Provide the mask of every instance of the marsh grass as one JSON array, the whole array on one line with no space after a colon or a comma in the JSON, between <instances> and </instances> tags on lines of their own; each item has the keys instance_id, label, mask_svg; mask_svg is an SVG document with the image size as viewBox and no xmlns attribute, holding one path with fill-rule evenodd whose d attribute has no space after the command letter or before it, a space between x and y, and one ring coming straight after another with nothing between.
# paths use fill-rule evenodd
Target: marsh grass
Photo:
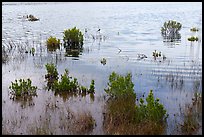
<instances>
[{"instance_id":1,"label":"marsh grass","mask_svg":"<svg viewBox=\"0 0 204 137\"><path fill-rule=\"evenodd\" d=\"M181 130L181 134L188 135L192 135L199 134L199 130L202 129L202 95L199 93L195 93L193 98L192 99L192 103L188 105L186 105L186 107L183 113L184 113L184 120L183 124L180 125Z\"/></svg>"},{"instance_id":2,"label":"marsh grass","mask_svg":"<svg viewBox=\"0 0 204 137\"><path fill-rule=\"evenodd\" d=\"M68 107L67 112L63 111L56 111L50 110L52 111L46 111L46 112L41 118L41 120L36 119L32 124L31 123L27 129L27 133L33 135L73 135L90 134L95 126L95 121L89 112L83 112L75 113L71 110ZM57 122L54 122L54 118L55 120Z\"/></svg>"}]
</instances>

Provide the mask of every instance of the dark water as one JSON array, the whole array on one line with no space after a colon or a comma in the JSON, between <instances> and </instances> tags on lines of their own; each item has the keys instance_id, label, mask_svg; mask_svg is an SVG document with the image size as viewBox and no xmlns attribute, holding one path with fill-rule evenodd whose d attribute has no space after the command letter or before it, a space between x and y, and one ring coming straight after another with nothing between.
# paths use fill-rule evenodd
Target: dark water
<instances>
[{"instance_id":1,"label":"dark water","mask_svg":"<svg viewBox=\"0 0 204 137\"><path fill-rule=\"evenodd\" d=\"M3 3L2 8L2 44L6 45L10 40L19 45L23 46L28 50L34 47L36 51L34 56L25 53L21 54L16 50L9 54L9 61L2 64L2 114L3 119L14 119L22 115L30 116L12 131L15 135L21 133L28 134L26 127L41 115L45 109L46 100L58 101L61 106L68 103L70 108L74 111L90 111L96 121L97 125L91 134L105 134L101 128L102 124L102 111L104 102L102 98L105 93L103 89L107 87L108 77L113 70L121 74L132 73L135 90L138 98L142 96L144 92L146 97L150 89L153 89L155 97L160 98L160 102L163 103L169 114L167 131L166 134L172 134L175 129L175 120L179 122L182 119L180 113L180 108L191 102L194 92L202 92L202 7L201 3L97 3L78 3ZM45 90L46 82L43 76L46 74L45 63L55 63L60 74L64 73L64 69L68 68L71 75L77 78L82 85L89 86L91 79L95 80L96 93L94 102L90 101L89 96L84 98L71 98L63 101L63 98L53 95L53 93ZM87 28L87 34L85 34L84 50L79 57L65 57L63 48L53 53L48 52L45 45L46 40L50 36L55 36L63 41L63 30L74 27L75 26L84 32ZM38 96L32 100L36 104L31 107L21 108L21 103L17 103L9 99L8 88L12 81L21 78L30 78L33 82L33 84L38 86ZM182 23L181 36L181 41L174 43L165 43L161 35L160 30L164 22L172 19ZM155 50L160 51L167 57L164 61L154 60L152 53ZM32 22L27 21L21 17L30 14L40 18L40 21ZM193 43L188 42L187 38L192 35L197 35L201 41ZM194 34L189 29L195 26L201 30ZM140 60L137 56L140 52L148 57ZM107 59L106 65L102 65L99 61L103 58ZM92 36L101 36L103 40L97 39L92 39ZM64 134L58 130L57 134ZM100 28L100 34L96 31ZM29 43L27 47L25 43ZM174 114L178 115L175 118Z\"/></svg>"}]
</instances>

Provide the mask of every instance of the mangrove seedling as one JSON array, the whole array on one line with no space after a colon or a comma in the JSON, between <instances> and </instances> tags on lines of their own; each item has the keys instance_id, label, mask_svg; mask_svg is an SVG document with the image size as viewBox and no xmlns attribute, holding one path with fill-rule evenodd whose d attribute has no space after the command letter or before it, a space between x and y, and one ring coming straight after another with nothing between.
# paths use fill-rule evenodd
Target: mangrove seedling
<instances>
[{"instance_id":1,"label":"mangrove seedling","mask_svg":"<svg viewBox=\"0 0 204 137\"><path fill-rule=\"evenodd\" d=\"M195 32L199 30L198 28L194 27L189 30Z\"/></svg>"},{"instance_id":2,"label":"mangrove seedling","mask_svg":"<svg viewBox=\"0 0 204 137\"><path fill-rule=\"evenodd\" d=\"M158 52L156 50L153 52L153 56L156 60L157 57L161 57L162 55L161 56L161 52L162 51Z\"/></svg>"},{"instance_id":3,"label":"mangrove seedling","mask_svg":"<svg viewBox=\"0 0 204 137\"><path fill-rule=\"evenodd\" d=\"M63 75L61 75L61 81L54 81L54 85L53 88L55 92L69 92L67 93L71 92L76 93L78 92L80 88L78 84L77 80L75 77L72 81L72 77L69 76L69 72L68 69L65 69L65 71Z\"/></svg>"},{"instance_id":4,"label":"mangrove seedling","mask_svg":"<svg viewBox=\"0 0 204 137\"><path fill-rule=\"evenodd\" d=\"M144 115L144 119L145 117L146 119L158 122L162 121L168 117L168 115L165 110L163 105L159 103L159 98L154 99L153 90L150 90L150 91L146 99L147 104L144 104L144 103L143 99L140 99L140 106L138 108L138 112L143 113L138 115ZM141 118L140 120L142 120Z\"/></svg>"},{"instance_id":5,"label":"mangrove seedling","mask_svg":"<svg viewBox=\"0 0 204 137\"><path fill-rule=\"evenodd\" d=\"M58 39L55 37L50 36L47 40L46 42L48 50L51 51L55 51L55 50L60 48L60 39Z\"/></svg>"},{"instance_id":6,"label":"mangrove seedling","mask_svg":"<svg viewBox=\"0 0 204 137\"><path fill-rule=\"evenodd\" d=\"M45 77L48 81L48 86L51 87L52 87L52 83L53 84L55 80L58 80L58 72L55 65L52 63L51 64L47 63L45 66L47 71L47 75L46 73Z\"/></svg>"},{"instance_id":7,"label":"mangrove seedling","mask_svg":"<svg viewBox=\"0 0 204 137\"><path fill-rule=\"evenodd\" d=\"M188 38L188 41L195 42L193 41L198 41L198 37L194 36L192 36Z\"/></svg>"},{"instance_id":8,"label":"mangrove seedling","mask_svg":"<svg viewBox=\"0 0 204 137\"><path fill-rule=\"evenodd\" d=\"M81 49L83 44L83 35L81 31L75 27L71 29L68 29L63 32L64 36L63 35L64 46L72 49Z\"/></svg>"},{"instance_id":9,"label":"mangrove seedling","mask_svg":"<svg viewBox=\"0 0 204 137\"><path fill-rule=\"evenodd\" d=\"M88 93L89 92L90 93L94 93L95 89L94 83L95 84L94 80L92 80L90 86Z\"/></svg>"},{"instance_id":10,"label":"mangrove seedling","mask_svg":"<svg viewBox=\"0 0 204 137\"><path fill-rule=\"evenodd\" d=\"M161 33L164 38L169 39L172 41L177 40L175 39L180 39L181 37L179 33L180 29L181 31L182 25L182 24L178 22L173 20L169 20L169 21L164 23L163 27L161 29Z\"/></svg>"},{"instance_id":11,"label":"mangrove seedling","mask_svg":"<svg viewBox=\"0 0 204 137\"><path fill-rule=\"evenodd\" d=\"M105 88L105 92L109 95L113 97L117 97L125 95L132 95L136 97L136 94L134 92L134 88L133 90L134 85L131 80L132 76L129 72L126 76L122 77L124 76L118 74L114 72L111 72L113 73L109 76L109 80L108 87L106 90Z\"/></svg>"},{"instance_id":12,"label":"mangrove seedling","mask_svg":"<svg viewBox=\"0 0 204 137\"><path fill-rule=\"evenodd\" d=\"M104 58L101 59L101 64L105 65L106 63L106 59Z\"/></svg>"},{"instance_id":13,"label":"mangrove seedling","mask_svg":"<svg viewBox=\"0 0 204 137\"><path fill-rule=\"evenodd\" d=\"M37 88L37 86L32 86L32 81L28 78L27 80L23 79L15 80L15 82L11 82L11 86L9 86L10 91L11 89L11 93L13 97L14 98L21 97L36 96L37 96L36 90Z\"/></svg>"}]
</instances>

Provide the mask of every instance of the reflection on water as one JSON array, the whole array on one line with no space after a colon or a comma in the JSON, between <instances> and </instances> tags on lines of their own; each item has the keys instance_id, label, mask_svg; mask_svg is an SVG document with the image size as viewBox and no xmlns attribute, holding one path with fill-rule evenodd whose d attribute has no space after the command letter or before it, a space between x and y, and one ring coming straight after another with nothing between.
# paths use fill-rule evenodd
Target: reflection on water
<instances>
[{"instance_id":1,"label":"reflection on water","mask_svg":"<svg viewBox=\"0 0 204 137\"><path fill-rule=\"evenodd\" d=\"M103 116L102 115L105 95L104 88L106 88L109 75L114 71L120 74L132 73L136 93L138 98L152 89L155 91L155 97L158 97L169 113L166 134L171 134L174 130L175 121L181 122L180 108L191 101L191 98L195 91L202 93L202 22L201 3L133 3L52 3L34 4L30 3L28 4L3 4L2 9L2 44L3 52L2 56L5 61L2 60L2 125L3 133L18 134L40 133L73 134L63 122L67 120L68 113L67 112L68 108L76 114L81 111L90 112L96 122L96 126L87 134L105 134L102 127ZM47 91L45 76L46 73L45 64L54 63L57 67L59 74L62 74L67 67L71 76L76 77L81 85L88 87L92 79L94 79L96 92L94 96L80 96L56 95L51 91ZM62 41L64 29L71 28L76 25L84 34L84 39L83 48L75 50L66 49L63 45L58 49L49 51L45 43L51 35L61 39ZM30 78L33 84L38 86L37 93L38 97L33 98L31 102L26 105L22 102L18 103L9 99L8 88L11 82L20 78ZM182 23L183 26L180 32L181 38L177 41L164 42L160 30L164 22L172 18ZM189 31L192 26L196 26L200 30L197 35L199 36L199 41L192 43L186 40L193 33ZM50 101L57 106L60 111L49 112L50 117L46 117L46 106ZM29 22L19 18L30 14L35 15L41 19L36 22ZM156 50L160 51L166 56L165 60L155 60L151 53ZM106 58L106 65L101 64L102 58ZM146 58L138 59L138 55L146 55ZM32 48L36 49L34 55L29 52ZM41 118L45 118L43 123L38 120ZM15 116L22 116L22 121ZM47 105L55 109L55 105ZM55 127L60 125L64 125L64 127ZM31 125L31 123L35 125L38 129ZM21 105L25 106L23 110ZM45 121L46 118L51 121ZM45 130L46 128L51 131Z\"/></svg>"}]
</instances>

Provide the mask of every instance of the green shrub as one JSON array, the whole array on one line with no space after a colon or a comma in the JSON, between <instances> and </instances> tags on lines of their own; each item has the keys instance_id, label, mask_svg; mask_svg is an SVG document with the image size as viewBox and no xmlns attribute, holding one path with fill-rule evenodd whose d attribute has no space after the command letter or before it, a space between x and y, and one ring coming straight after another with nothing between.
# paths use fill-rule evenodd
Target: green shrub
<instances>
[{"instance_id":1,"label":"green shrub","mask_svg":"<svg viewBox=\"0 0 204 137\"><path fill-rule=\"evenodd\" d=\"M166 110L165 110L163 105L159 103L158 97L155 101L152 89L146 99L146 104L145 101L141 98L140 97L139 105L136 105L136 94L133 89L134 85L132 82L131 78L131 74L129 72L126 76L122 76L114 72L109 76L109 81L108 85L109 87L104 91L112 98L109 98L108 103L109 103L108 108L108 113L109 117L112 117L112 119L116 119L118 121L115 123L132 123L137 124L141 122L145 122L150 121L154 123L159 123L163 122L168 115L167 116Z\"/></svg>"},{"instance_id":2,"label":"green shrub","mask_svg":"<svg viewBox=\"0 0 204 137\"><path fill-rule=\"evenodd\" d=\"M48 81L48 84L47 82L48 89L51 89L53 87L54 81L58 80L58 72L55 65L53 63L49 64L48 62L45 66L47 71L47 75L46 73L45 77Z\"/></svg>"},{"instance_id":3,"label":"green shrub","mask_svg":"<svg viewBox=\"0 0 204 137\"><path fill-rule=\"evenodd\" d=\"M72 78L74 77L69 76L69 72L68 69L65 69L65 71L63 75L61 75L61 81L55 80L53 85L52 88L55 92L64 92L78 94L82 94L82 96L86 95L88 93L93 94L95 92L94 81L94 80L91 81L90 88L88 89L84 86L80 86L77 80L77 78Z\"/></svg>"},{"instance_id":4,"label":"green shrub","mask_svg":"<svg viewBox=\"0 0 204 137\"><path fill-rule=\"evenodd\" d=\"M163 105L159 103L159 99L158 97L155 101L154 97L153 92L151 89L146 99L147 104L144 104L144 101L141 97L140 99L140 103L138 107L137 105L137 113L138 111L137 115L139 116L140 119L139 120L137 116L136 119L137 117L137 121L148 120L158 122L162 122L165 118L169 117L168 116L166 112L166 110L165 110Z\"/></svg>"},{"instance_id":5,"label":"green shrub","mask_svg":"<svg viewBox=\"0 0 204 137\"><path fill-rule=\"evenodd\" d=\"M162 36L167 39L170 39L171 41L175 41L176 39L180 39L181 37L179 33L180 29L181 31L182 25L182 24L173 20L169 20L169 21L164 23L163 27L161 29Z\"/></svg>"},{"instance_id":6,"label":"green shrub","mask_svg":"<svg viewBox=\"0 0 204 137\"><path fill-rule=\"evenodd\" d=\"M108 87L109 88L105 89L105 92L109 95L113 97L117 97L125 95L130 95L128 94L135 96L136 98L136 94L134 92L134 85L131 80L131 76L132 77L130 73L129 73L124 77L114 72L111 72L113 73L109 76L109 80Z\"/></svg>"},{"instance_id":7,"label":"green shrub","mask_svg":"<svg viewBox=\"0 0 204 137\"><path fill-rule=\"evenodd\" d=\"M83 35L81 31L75 27L74 28L65 30L63 33L64 33L63 39L65 47L71 48L72 49L78 49L82 48L83 42Z\"/></svg>"},{"instance_id":8,"label":"green shrub","mask_svg":"<svg viewBox=\"0 0 204 137\"><path fill-rule=\"evenodd\" d=\"M59 92L77 92L79 90L79 86L76 78L75 77L72 81L72 77L69 76L69 73L67 69L65 69L65 71L63 75L61 75L61 81L56 81L55 80L54 85L53 87L54 91Z\"/></svg>"},{"instance_id":9,"label":"green shrub","mask_svg":"<svg viewBox=\"0 0 204 137\"><path fill-rule=\"evenodd\" d=\"M37 87L36 86L32 86L32 82L29 78L26 80L23 79L15 80L15 82L11 82L11 86L9 86L10 91L11 89L11 93L13 96L13 98L22 97L32 96L36 96L37 95L36 91Z\"/></svg>"},{"instance_id":10,"label":"green shrub","mask_svg":"<svg viewBox=\"0 0 204 137\"><path fill-rule=\"evenodd\" d=\"M58 39L55 37L50 36L47 40L46 43L47 47L49 51L55 51L55 50L60 48L60 39Z\"/></svg>"}]
</instances>

